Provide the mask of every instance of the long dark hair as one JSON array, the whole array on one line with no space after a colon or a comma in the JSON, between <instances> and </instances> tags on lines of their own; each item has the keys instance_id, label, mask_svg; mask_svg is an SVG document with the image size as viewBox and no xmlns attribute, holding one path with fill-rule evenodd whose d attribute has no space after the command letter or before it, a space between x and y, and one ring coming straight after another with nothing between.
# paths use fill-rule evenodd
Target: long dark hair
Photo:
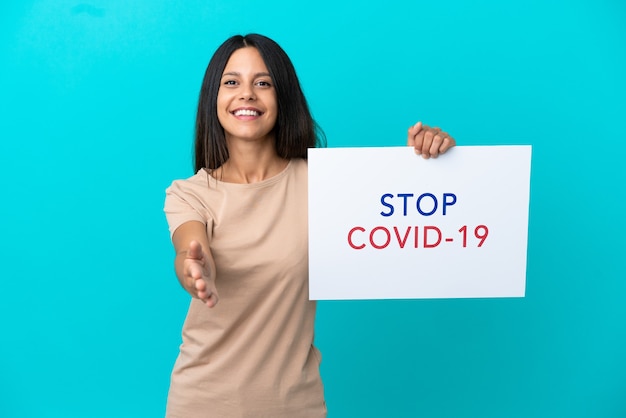
<instances>
[{"instance_id":1,"label":"long dark hair","mask_svg":"<svg viewBox=\"0 0 626 418\"><path fill-rule=\"evenodd\" d=\"M215 52L206 69L200 93L196 122L194 158L195 162L195 171L205 168L213 170L219 167L228 160L229 156L224 131L218 120L217 111L217 98L221 78L227 62L234 51L246 47L253 47L258 50L267 67L276 92L278 111L276 123L274 128L276 153L283 158L306 158L308 148L325 145L325 137L323 132L312 118L306 99L303 93L293 64L282 48L274 41L262 35L255 34L233 36L225 41Z\"/></svg>"}]
</instances>

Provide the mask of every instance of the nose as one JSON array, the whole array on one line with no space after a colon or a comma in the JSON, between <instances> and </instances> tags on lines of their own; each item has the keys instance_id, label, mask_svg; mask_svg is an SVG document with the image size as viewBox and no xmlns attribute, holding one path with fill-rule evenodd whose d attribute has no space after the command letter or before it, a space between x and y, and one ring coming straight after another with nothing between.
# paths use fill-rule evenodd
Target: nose
<instances>
[{"instance_id":1,"label":"nose","mask_svg":"<svg viewBox=\"0 0 626 418\"><path fill-rule=\"evenodd\" d=\"M255 97L254 92L252 86L246 84L242 86L240 99L243 100L255 100Z\"/></svg>"}]
</instances>

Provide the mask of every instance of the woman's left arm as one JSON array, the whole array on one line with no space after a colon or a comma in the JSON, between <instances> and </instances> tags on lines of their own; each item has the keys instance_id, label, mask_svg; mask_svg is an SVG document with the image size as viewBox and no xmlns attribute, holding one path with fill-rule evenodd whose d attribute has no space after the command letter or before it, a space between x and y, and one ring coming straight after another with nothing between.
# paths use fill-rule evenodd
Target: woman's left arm
<instances>
[{"instance_id":1,"label":"woman's left arm","mask_svg":"<svg viewBox=\"0 0 626 418\"><path fill-rule=\"evenodd\" d=\"M414 147L416 153L426 159L431 158L435 158L440 154L444 154L447 150L456 145L455 140L448 134L437 127L432 128L419 122L408 129L408 136L407 145Z\"/></svg>"}]
</instances>

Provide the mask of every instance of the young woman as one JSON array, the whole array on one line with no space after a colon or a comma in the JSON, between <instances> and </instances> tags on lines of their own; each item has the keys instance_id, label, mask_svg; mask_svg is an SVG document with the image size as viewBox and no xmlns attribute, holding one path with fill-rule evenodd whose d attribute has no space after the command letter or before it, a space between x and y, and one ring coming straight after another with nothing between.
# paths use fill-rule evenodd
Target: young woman
<instances>
[{"instance_id":1,"label":"young woman","mask_svg":"<svg viewBox=\"0 0 626 418\"><path fill-rule=\"evenodd\" d=\"M315 302L308 301L307 149L321 144L322 139L311 116L292 63L280 46L266 36L253 35L231 37L217 49L207 68L200 95L196 125L195 162L196 174L188 179L173 182L166 192L165 210L176 254L175 267L180 284L193 296L183 328L183 341L172 375L167 407L167 417L325 417L326 413L322 383L319 375L320 354L313 344ZM438 156L454 145L454 140L443 131L419 123L408 129L408 144L426 158Z\"/></svg>"}]
</instances>

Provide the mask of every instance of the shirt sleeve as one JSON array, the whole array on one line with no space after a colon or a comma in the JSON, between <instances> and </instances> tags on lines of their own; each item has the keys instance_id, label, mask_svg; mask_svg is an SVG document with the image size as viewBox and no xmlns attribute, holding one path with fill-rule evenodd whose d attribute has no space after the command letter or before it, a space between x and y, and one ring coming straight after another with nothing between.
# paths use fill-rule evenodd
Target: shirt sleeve
<instances>
[{"instance_id":1,"label":"shirt sleeve","mask_svg":"<svg viewBox=\"0 0 626 418\"><path fill-rule=\"evenodd\" d=\"M187 180L178 180L173 182L171 186L166 189L166 193L164 209L169 228L170 236L172 236L177 228L183 224L190 221L199 221L206 225L211 221L209 212L202 200L201 191L197 187Z\"/></svg>"}]
</instances>

